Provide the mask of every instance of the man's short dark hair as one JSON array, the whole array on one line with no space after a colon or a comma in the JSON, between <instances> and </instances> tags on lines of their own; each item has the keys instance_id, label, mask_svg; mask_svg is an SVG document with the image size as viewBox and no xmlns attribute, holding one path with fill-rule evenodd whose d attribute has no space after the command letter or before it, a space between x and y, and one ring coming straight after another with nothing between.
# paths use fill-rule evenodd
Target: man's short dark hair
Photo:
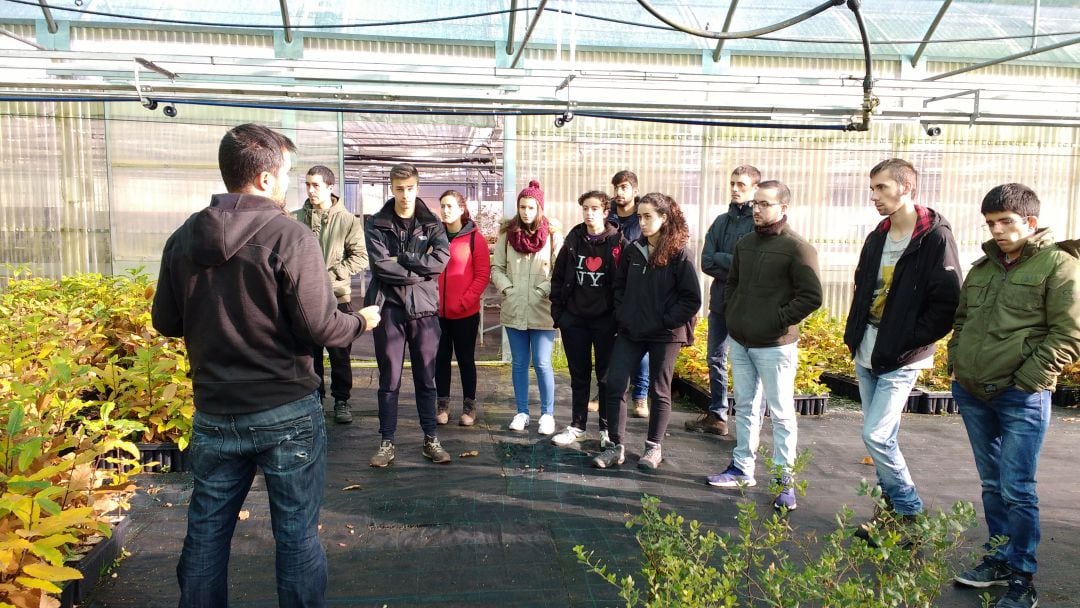
<instances>
[{"instance_id":1,"label":"man's short dark hair","mask_svg":"<svg viewBox=\"0 0 1080 608\"><path fill-rule=\"evenodd\" d=\"M980 212L984 214L998 212L1011 212L1023 217L1039 217L1041 204L1037 194L1030 188L1020 183L1008 183L997 186L989 191L982 200Z\"/></svg>"},{"instance_id":2,"label":"man's short dark hair","mask_svg":"<svg viewBox=\"0 0 1080 608\"><path fill-rule=\"evenodd\" d=\"M600 201L603 210L607 213L610 209L610 198L603 192L595 190L583 193L577 200L579 206L583 206L586 200L591 198Z\"/></svg>"},{"instance_id":3,"label":"man's short dark hair","mask_svg":"<svg viewBox=\"0 0 1080 608\"><path fill-rule=\"evenodd\" d=\"M896 158L891 158L880 162L871 169L870 176L872 178L883 172L887 172L891 179L899 184L905 184L910 185L912 192L917 188L918 173L912 164L904 160Z\"/></svg>"},{"instance_id":4,"label":"man's short dark hair","mask_svg":"<svg viewBox=\"0 0 1080 608\"><path fill-rule=\"evenodd\" d=\"M739 165L732 172L732 176L738 176L745 175L750 178L752 185L758 185L761 179L761 173L756 167L749 165Z\"/></svg>"},{"instance_id":5,"label":"man's short dark hair","mask_svg":"<svg viewBox=\"0 0 1080 608\"><path fill-rule=\"evenodd\" d=\"M776 180L769 180L758 183L758 191L769 189L777 191L777 198L779 203L786 205L790 205L791 195L789 188L781 182Z\"/></svg>"},{"instance_id":6,"label":"man's short dark hair","mask_svg":"<svg viewBox=\"0 0 1080 608\"><path fill-rule=\"evenodd\" d=\"M407 163L400 163L391 168L389 176L391 181L396 180L402 180L410 178L416 178L419 182L419 175L418 171L414 165Z\"/></svg>"},{"instance_id":7,"label":"man's short dark hair","mask_svg":"<svg viewBox=\"0 0 1080 608\"><path fill-rule=\"evenodd\" d=\"M638 177L632 171L626 170L620 170L612 177L611 184L613 186L617 186L620 184L625 182L630 184L635 190L638 188Z\"/></svg>"},{"instance_id":8,"label":"man's short dark hair","mask_svg":"<svg viewBox=\"0 0 1080 608\"><path fill-rule=\"evenodd\" d=\"M246 123L230 129L221 140L219 147L218 161L221 174L228 192L239 192L249 185L254 184L263 172L277 173L285 162L285 153L296 153L296 146L289 138L261 125Z\"/></svg>"},{"instance_id":9,"label":"man's short dark hair","mask_svg":"<svg viewBox=\"0 0 1080 608\"><path fill-rule=\"evenodd\" d=\"M317 175L321 177L324 184L328 186L331 186L335 184L335 176L332 170L325 166L321 165L316 165L309 169L306 175L309 176L313 176Z\"/></svg>"}]
</instances>

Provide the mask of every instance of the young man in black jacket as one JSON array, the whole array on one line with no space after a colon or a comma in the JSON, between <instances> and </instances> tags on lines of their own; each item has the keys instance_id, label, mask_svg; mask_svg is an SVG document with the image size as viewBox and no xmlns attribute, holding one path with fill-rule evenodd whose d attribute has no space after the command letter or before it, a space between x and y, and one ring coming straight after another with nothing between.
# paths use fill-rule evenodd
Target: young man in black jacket
<instances>
[{"instance_id":1,"label":"young man in black jacket","mask_svg":"<svg viewBox=\"0 0 1080 608\"><path fill-rule=\"evenodd\" d=\"M328 564L317 530L325 480L326 432L311 355L315 344L344 348L380 320L377 308L363 308L355 315L342 312L337 307L318 243L309 229L290 218L283 208L294 144L285 137L261 125L247 124L230 129L219 146L219 165L228 194L213 195L210 206L193 215L166 241L152 311L153 326L165 336L184 337L191 365L195 411L188 457L195 477L189 505L187 532L177 570L182 607L227 605L230 544L241 507L259 468L264 474L276 547L276 579L280 605L324 606Z\"/></svg>"},{"instance_id":2,"label":"young man in black jacket","mask_svg":"<svg viewBox=\"0 0 1080 608\"><path fill-rule=\"evenodd\" d=\"M844 338L854 358L864 416L862 438L874 463L883 500L894 510L883 522L912 522L924 509L897 441L902 411L921 370L933 367L935 343L950 331L959 298L961 279L957 250L949 223L936 211L914 203L918 173L910 163L896 158L883 161L870 170L870 198L879 215L886 217L866 238L854 276L855 287ZM872 543L870 531L882 522L882 513L878 513L855 532L857 536Z\"/></svg>"},{"instance_id":3,"label":"young man in black jacket","mask_svg":"<svg viewBox=\"0 0 1080 608\"><path fill-rule=\"evenodd\" d=\"M415 167L407 163L393 166L389 175L393 197L384 204L383 208L364 221L370 267L373 276L365 297L365 304L380 306L383 321L373 334L380 381L378 399L381 445L369 463L373 467L386 467L394 461L396 454L394 443L398 413L398 401L406 343L409 349L420 424L424 433L423 455L437 464L447 464L452 459L437 439L435 365L441 332L438 316L437 279L449 260L449 244L442 222L417 195L419 175Z\"/></svg>"},{"instance_id":4,"label":"young man in black jacket","mask_svg":"<svg viewBox=\"0 0 1080 608\"><path fill-rule=\"evenodd\" d=\"M737 241L753 230L753 205L746 204L754 199L760 180L760 172L752 165L740 165L733 171L730 181L731 202L726 212L719 215L707 231L701 256L701 270L714 279L710 292L708 322L707 355L711 397L708 411L699 418L685 422L686 431L710 433L723 436L728 434L728 393L727 350L728 330L724 314L724 294L725 284Z\"/></svg>"}]
</instances>

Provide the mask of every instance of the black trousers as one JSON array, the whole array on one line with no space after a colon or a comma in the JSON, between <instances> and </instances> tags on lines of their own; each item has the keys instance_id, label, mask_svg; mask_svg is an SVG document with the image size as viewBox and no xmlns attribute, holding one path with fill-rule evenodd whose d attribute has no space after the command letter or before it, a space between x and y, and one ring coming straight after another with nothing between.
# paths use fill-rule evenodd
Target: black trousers
<instances>
[{"instance_id":1,"label":"black trousers","mask_svg":"<svg viewBox=\"0 0 1080 608\"><path fill-rule=\"evenodd\" d=\"M476 399L477 375L475 357L476 343L479 326L479 313L460 319L449 319L439 318L441 331L436 360L436 381L438 398L449 398L451 386L451 358L456 355L462 387L463 399Z\"/></svg>"},{"instance_id":2,"label":"black trousers","mask_svg":"<svg viewBox=\"0 0 1080 608\"><path fill-rule=\"evenodd\" d=\"M315 346L313 350L313 365L315 374L319 377L319 384L318 391L321 399L326 394L325 387L323 354L325 350L328 354L330 364L331 396L336 401L346 401L350 398L353 381L351 365L351 345L344 347L331 347ZM349 303L339 303L337 306L340 311L352 314L353 310Z\"/></svg>"},{"instance_id":3,"label":"black trousers","mask_svg":"<svg viewBox=\"0 0 1080 608\"><path fill-rule=\"evenodd\" d=\"M622 445L627 417L625 400L623 395L644 354L649 353L649 402L650 408L648 442L661 443L665 435L671 412L671 384L675 359L682 344L662 342L638 342L619 334L616 340L607 375L607 414L611 441Z\"/></svg>"},{"instance_id":4,"label":"black trousers","mask_svg":"<svg viewBox=\"0 0 1080 608\"><path fill-rule=\"evenodd\" d=\"M379 370L379 382L378 399L380 435L383 440L394 441L398 417L398 399L402 376L406 344L409 349L419 422L425 436L436 436L436 406L435 361L441 331L437 317L433 315L412 319L408 318L405 309L392 305L385 305L381 312L381 322L373 331L374 347Z\"/></svg>"},{"instance_id":5,"label":"black trousers","mask_svg":"<svg viewBox=\"0 0 1080 608\"><path fill-rule=\"evenodd\" d=\"M571 380L572 398L571 426L584 431L587 423L589 394L595 359L595 373L597 380L599 400L599 430L608 430L607 401L607 375L616 333L616 323L613 315L607 315L594 319L588 319L576 316L568 312L564 312L560 319L560 328Z\"/></svg>"}]
</instances>

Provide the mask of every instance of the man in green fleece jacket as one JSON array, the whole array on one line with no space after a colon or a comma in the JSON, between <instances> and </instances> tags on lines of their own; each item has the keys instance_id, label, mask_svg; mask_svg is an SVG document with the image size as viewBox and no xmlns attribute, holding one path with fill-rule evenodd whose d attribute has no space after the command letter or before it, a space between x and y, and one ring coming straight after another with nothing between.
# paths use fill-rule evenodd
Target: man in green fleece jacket
<instances>
[{"instance_id":1,"label":"man in green fleece jacket","mask_svg":"<svg viewBox=\"0 0 1080 608\"><path fill-rule=\"evenodd\" d=\"M775 509L795 510L797 504L791 470L796 456L797 438L797 415L794 404L794 384L798 360L798 324L821 305L822 295L816 250L787 225L787 213L791 197L789 189L779 181L764 181L759 184L756 199L747 203L753 206L754 231L741 238L736 245L725 288L725 313L732 342L730 351L736 400L737 443L731 463L724 472L707 477L708 484L719 487L755 486L754 469L760 431L763 400L768 403L773 426L774 462L784 470L779 479L780 491L774 501Z\"/></svg>"},{"instance_id":2,"label":"man in green fleece jacket","mask_svg":"<svg viewBox=\"0 0 1080 608\"><path fill-rule=\"evenodd\" d=\"M1007 584L1008 592L995 604L996 608L1034 608L1039 602L1033 583L1040 530L1036 477L1039 455L1050 418L1050 395L1063 368L1076 361L1080 353L1080 261L1056 244L1048 228L1037 228L1041 202L1029 187L1013 183L995 187L983 198L981 210L992 238L981 246L986 255L975 261L963 285L948 352L949 368L953 376L952 391L963 419L982 486L983 509L990 539L1007 538L1005 544L986 545L988 553L978 565L955 576L959 584L979 588Z\"/></svg>"}]
</instances>

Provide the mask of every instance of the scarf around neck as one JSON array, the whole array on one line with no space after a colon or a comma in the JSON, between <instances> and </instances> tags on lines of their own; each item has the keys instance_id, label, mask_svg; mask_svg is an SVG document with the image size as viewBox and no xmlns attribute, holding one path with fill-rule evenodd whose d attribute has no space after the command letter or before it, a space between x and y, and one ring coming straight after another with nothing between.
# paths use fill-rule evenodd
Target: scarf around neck
<instances>
[{"instance_id":1,"label":"scarf around neck","mask_svg":"<svg viewBox=\"0 0 1080 608\"><path fill-rule=\"evenodd\" d=\"M517 227L512 228L508 231L507 240L508 244L520 253L526 254L535 253L542 249L546 244L549 234L549 228L546 216L540 222L540 224L534 232L529 232Z\"/></svg>"},{"instance_id":2,"label":"scarf around neck","mask_svg":"<svg viewBox=\"0 0 1080 608\"><path fill-rule=\"evenodd\" d=\"M762 226L755 226L755 231L762 237L776 236L780 234L787 222L787 218L785 214L777 221L771 224Z\"/></svg>"}]
</instances>

